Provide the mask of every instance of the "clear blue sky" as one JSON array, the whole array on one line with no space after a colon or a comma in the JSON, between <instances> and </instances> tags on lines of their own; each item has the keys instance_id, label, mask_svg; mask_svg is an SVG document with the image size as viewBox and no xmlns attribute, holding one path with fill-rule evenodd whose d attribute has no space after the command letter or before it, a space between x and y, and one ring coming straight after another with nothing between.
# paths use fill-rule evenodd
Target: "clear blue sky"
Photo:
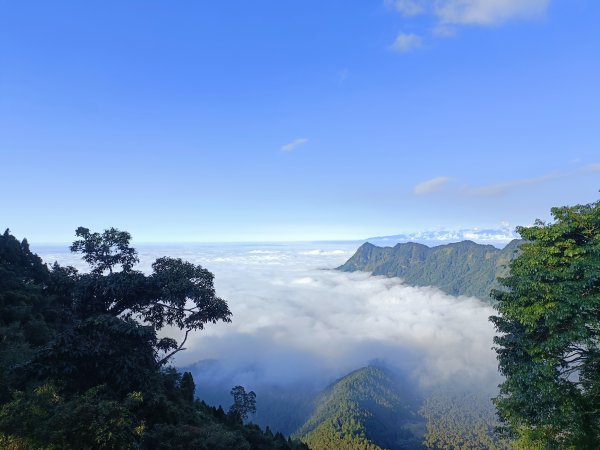
<instances>
[{"instance_id":1,"label":"clear blue sky","mask_svg":"<svg viewBox=\"0 0 600 450\"><path fill-rule=\"evenodd\" d=\"M504 222L529 225L536 217L547 218L550 206L596 201L600 196L600 4L597 0L440 0L436 3L424 0L116 1L0 1L0 186L3 192L0 225L33 242L69 242L79 224L98 230L111 226L130 231L136 241L212 241L346 239L438 228L494 227Z\"/></svg>"}]
</instances>

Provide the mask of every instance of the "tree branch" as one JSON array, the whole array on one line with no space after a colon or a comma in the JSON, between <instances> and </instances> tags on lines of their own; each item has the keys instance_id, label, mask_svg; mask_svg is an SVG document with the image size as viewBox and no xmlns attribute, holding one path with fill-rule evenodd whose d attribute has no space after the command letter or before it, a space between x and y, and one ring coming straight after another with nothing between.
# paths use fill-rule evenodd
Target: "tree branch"
<instances>
[{"instance_id":1,"label":"tree branch","mask_svg":"<svg viewBox=\"0 0 600 450\"><path fill-rule=\"evenodd\" d=\"M188 335L191 330L192 329L187 329L183 340L179 346L174 350L170 353L165 356L158 362L159 366L161 366L167 362L170 358L178 352L185 349L183 347L186 341L187 341Z\"/></svg>"}]
</instances>

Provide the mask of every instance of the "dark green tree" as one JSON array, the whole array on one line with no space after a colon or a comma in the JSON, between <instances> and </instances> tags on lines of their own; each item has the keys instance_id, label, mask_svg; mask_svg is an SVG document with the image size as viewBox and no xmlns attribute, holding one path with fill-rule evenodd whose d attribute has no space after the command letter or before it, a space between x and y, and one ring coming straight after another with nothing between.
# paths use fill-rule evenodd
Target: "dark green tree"
<instances>
[{"instance_id":1,"label":"dark green tree","mask_svg":"<svg viewBox=\"0 0 600 450\"><path fill-rule=\"evenodd\" d=\"M526 242L521 246L521 253L510 265L510 274L500 281L505 288L493 291L498 315L490 318L499 333L495 339L500 371L506 378L495 401L499 414L505 425L503 431L513 437L518 448L557 448L600 449L600 201L591 204L552 208L553 222L547 223L538 220L532 227L518 227L517 230Z\"/></svg>"},{"instance_id":2,"label":"dark green tree","mask_svg":"<svg viewBox=\"0 0 600 450\"><path fill-rule=\"evenodd\" d=\"M251 391L247 393L244 387L239 385L232 388L231 392L234 402L230 408L229 413L231 416L238 417L243 420L247 420L248 414L254 414L256 411L256 396L255 392Z\"/></svg>"},{"instance_id":3,"label":"dark green tree","mask_svg":"<svg viewBox=\"0 0 600 450\"><path fill-rule=\"evenodd\" d=\"M121 266L124 272L130 271L135 264L139 261L136 250L129 246L131 235L127 232L121 231L112 227L106 230L102 234L95 232L90 232L89 228L81 227L77 227L75 234L82 239L74 241L70 248L72 252L79 252L84 254L83 258L91 267L93 273L102 274L108 270L111 274L116 266Z\"/></svg>"},{"instance_id":4,"label":"dark green tree","mask_svg":"<svg viewBox=\"0 0 600 450\"><path fill-rule=\"evenodd\" d=\"M189 372L184 372L180 384L180 389L183 397L186 402L191 403L194 401L195 395L195 383L192 374Z\"/></svg>"},{"instance_id":5,"label":"dark green tree","mask_svg":"<svg viewBox=\"0 0 600 450\"><path fill-rule=\"evenodd\" d=\"M73 243L70 250L84 254L82 258L90 264L92 271L87 274L70 273L71 279L75 280L73 295L73 309L82 317L104 314L114 316L135 318L151 326L156 332L167 326L178 328L184 332L181 342L168 337L161 339L156 345L159 365L163 365L174 355L183 349L190 332L203 329L207 323L230 322L231 313L226 302L216 295L213 282L213 274L200 266L175 258L161 257L152 264L153 273L148 276L132 268L138 260L136 251L129 246L130 234L111 227L102 233L91 233L87 228L79 227L75 233L81 238Z\"/></svg>"}]
</instances>

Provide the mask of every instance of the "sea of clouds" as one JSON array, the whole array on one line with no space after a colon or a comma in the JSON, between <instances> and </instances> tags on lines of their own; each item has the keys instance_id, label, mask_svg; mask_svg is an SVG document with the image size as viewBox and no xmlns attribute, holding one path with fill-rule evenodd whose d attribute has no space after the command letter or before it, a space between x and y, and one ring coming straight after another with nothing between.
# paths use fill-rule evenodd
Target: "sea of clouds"
<instances>
[{"instance_id":1,"label":"sea of clouds","mask_svg":"<svg viewBox=\"0 0 600 450\"><path fill-rule=\"evenodd\" d=\"M233 314L232 323L209 324L204 331L195 333L174 362L178 367L192 367L200 385L220 380L227 386L241 384L250 389L311 383L318 389L351 371L376 361L402 371L422 386L434 386L442 383L471 384L493 387L498 384L497 365L492 340L495 331L487 318L495 312L488 304L474 298L450 296L433 287L410 287L397 278L374 277L366 273L346 273L333 270L352 256L359 243L240 244L137 245L140 261L138 269L149 272L151 263L160 256L179 257L204 267L214 273L217 294L226 300ZM66 247L33 247L47 263L57 262L84 270L86 266L79 256L70 254ZM178 335L173 329L168 335Z\"/></svg>"}]
</instances>

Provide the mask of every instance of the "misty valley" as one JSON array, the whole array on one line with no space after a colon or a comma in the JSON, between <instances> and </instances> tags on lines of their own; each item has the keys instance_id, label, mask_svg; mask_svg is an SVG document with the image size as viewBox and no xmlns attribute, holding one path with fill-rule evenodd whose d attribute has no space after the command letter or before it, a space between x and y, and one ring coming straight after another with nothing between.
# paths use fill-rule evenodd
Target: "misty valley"
<instances>
[{"instance_id":1,"label":"misty valley","mask_svg":"<svg viewBox=\"0 0 600 450\"><path fill-rule=\"evenodd\" d=\"M586 429L595 404L595 340L565 344L558 331L547 331L547 346L561 345L558 362L549 357L551 371L533 372L531 355L541 358L537 345L541 324L574 333L578 318L589 331L586 306L576 303L591 297L593 315L599 287L599 203L552 209L556 223L517 228L523 239L507 240L503 248L467 241L427 245L411 242L382 247L366 242L329 242L210 244L161 244L130 246L130 234L113 228L100 233L81 227L76 230L77 240L70 246L36 246L34 253L26 239L19 241L7 230L0 238L0 447L9 449L54 448L243 449L479 449L548 448L548 441L565 448L593 448L596 428ZM538 415L536 399L563 405L547 425ZM530 407L530 429L514 427L512 409ZM540 296L553 299L547 311L528 300L523 311L510 302ZM563 311L556 320L549 317L573 291L576 315ZM582 426L569 434L556 427L559 419ZM529 320L534 322L534 341L526 341ZM577 410L564 410L580 400ZM569 382L581 387L569 392Z\"/></svg>"}]
</instances>

